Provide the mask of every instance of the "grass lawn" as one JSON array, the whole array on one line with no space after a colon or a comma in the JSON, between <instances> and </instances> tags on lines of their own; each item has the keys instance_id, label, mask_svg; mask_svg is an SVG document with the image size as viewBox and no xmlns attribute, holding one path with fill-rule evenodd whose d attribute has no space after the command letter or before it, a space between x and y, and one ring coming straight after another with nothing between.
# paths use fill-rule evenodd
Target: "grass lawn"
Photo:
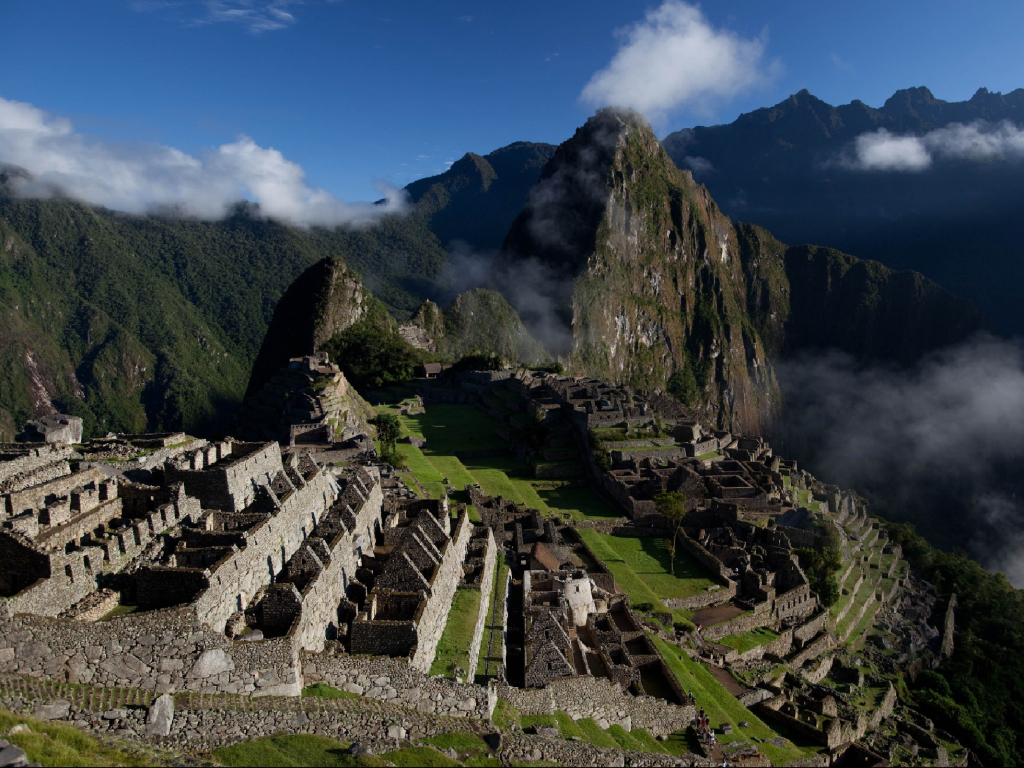
<instances>
[{"instance_id":1,"label":"grass lawn","mask_svg":"<svg viewBox=\"0 0 1024 768\"><path fill-rule=\"evenodd\" d=\"M598 519L616 519L621 515L604 501L593 489L569 486L546 488L540 483L535 483L534 486L537 494L549 508L574 513L572 518L581 520Z\"/></svg>"},{"instance_id":2,"label":"grass lawn","mask_svg":"<svg viewBox=\"0 0 1024 768\"><path fill-rule=\"evenodd\" d=\"M664 539L653 537L619 537L600 533L591 529L579 529L579 533L599 558L604 561L615 577L618 584L629 596L633 605L648 602L653 604L657 610L668 611L661 598L687 597L703 591L715 583L698 563L684 553L678 551L675 558L675 574L669 573L669 557L664 548ZM683 611L672 611L677 621L689 621L689 616Z\"/></svg>"},{"instance_id":3,"label":"grass lawn","mask_svg":"<svg viewBox=\"0 0 1024 768\"><path fill-rule=\"evenodd\" d=\"M431 498L438 498L444 490L444 479L457 490L454 500L466 503L461 493L466 485L477 484L489 496L500 496L539 510L543 515L561 517L566 513L573 519L613 519L619 516L593 489L562 486L552 482L534 480L530 466L507 454L459 458L456 452L504 450L509 445L494 432L499 422L474 406L450 404L429 404L424 414L405 416L398 414L399 405L381 405L376 410L397 415L402 426L402 435L424 437L428 440L422 450L407 443L399 443L397 448L418 485ZM401 477L415 490L415 484L407 474Z\"/></svg>"},{"instance_id":4,"label":"grass lawn","mask_svg":"<svg viewBox=\"0 0 1024 768\"><path fill-rule=\"evenodd\" d=\"M357 699L360 695L350 692L341 690L322 683L318 683L302 689L301 694L303 698L345 699Z\"/></svg>"},{"instance_id":5,"label":"grass lawn","mask_svg":"<svg viewBox=\"0 0 1024 768\"><path fill-rule=\"evenodd\" d=\"M499 551L496 560L495 573L487 623L481 639L476 674L476 683L486 686L486 680L497 673L503 654L503 633L505 628L502 618L502 608L506 598L506 579L509 569L503 553ZM490 642L490 654L487 650Z\"/></svg>"},{"instance_id":6,"label":"grass lawn","mask_svg":"<svg viewBox=\"0 0 1024 768\"><path fill-rule=\"evenodd\" d=\"M160 760L156 759L158 751L153 749L151 755L145 753L147 748L132 743L131 751L123 750L109 744L105 744L66 723L46 722L0 710L0 733L7 734L12 727L18 724L27 724L32 732L7 735L3 738L27 754L29 761L48 766L135 766L165 765L168 757L165 753Z\"/></svg>"},{"instance_id":7,"label":"grass lawn","mask_svg":"<svg viewBox=\"0 0 1024 768\"><path fill-rule=\"evenodd\" d=\"M422 436L427 440L426 447L430 452L455 456L456 452L495 450L504 450L508 444L495 433L500 422L474 406L454 404L430 403L423 414L400 417L411 434Z\"/></svg>"},{"instance_id":8,"label":"grass lawn","mask_svg":"<svg viewBox=\"0 0 1024 768\"><path fill-rule=\"evenodd\" d=\"M276 766L310 766L321 768L356 766L380 766L388 764L375 756L352 756L347 751L349 744L310 734L283 734L275 736L262 738L221 748L213 751L212 755L217 762L225 766L252 766L272 768Z\"/></svg>"},{"instance_id":9,"label":"grass lawn","mask_svg":"<svg viewBox=\"0 0 1024 768\"><path fill-rule=\"evenodd\" d=\"M779 634L767 628L758 628L744 633L728 635L716 641L717 643L731 647L742 653L762 645L765 645L778 638Z\"/></svg>"},{"instance_id":10,"label":"grass lawn","mask_svg":"<svg viewBox=\"0 0 1024 768\"><path fill-rule=\"evenodd\" d=\"M605 748L618 748L618 743L611 735L606 732L591 718L584 718L576 721L576 724L583 733L585 739L595 746Z\"/></svg>"},{"instance_id":11,"label":"grass lawn","mask_svg":"<svg viewBox=\"0 0 1024 768\"><path fill-rule=\"evenodd\" d=\"M419 747L410 747L386 753L380 756L392 764L404 768L417 768L421 767L432 768L460 767L462 763L449 757L432 746L421 746Z\"/></svg>"},{"instance_id":12,"label":"grass lawn","mask_svg":"<svg viewBox=\"0 0 1024 768\"><path fill-rule=\"evenodd\" d=\"M436 655L431 667L430 674L441 674L451 677L456 666L468 672L471 640L478 616L481 597L479 590L457 589L444 632L438 643Z\"/></svg>"},{"instance_id":13,"label":"grass lawn","mask_svg":"<svg viewBox=\"0 0 1024 768\"><path fill-rule=\"evenodd\" d=\"M717 738L722 744L755 736L765 741L778 735L728 692L724 688L704 666L690 658L683 650L651 634L652 640L685 691L691 691L696 699L698 708L704 708L712 726L717 729L722 723L730 722L735 732L731 735L721 735ZM771 761L773 765L787 765L816 753L813 747L800 748L790 743L783 747L777 747L771 744L762 743L757 745ZM749 728L740 728L738 724L744 720L751 724Z\"/></svg>"}]
</instances>

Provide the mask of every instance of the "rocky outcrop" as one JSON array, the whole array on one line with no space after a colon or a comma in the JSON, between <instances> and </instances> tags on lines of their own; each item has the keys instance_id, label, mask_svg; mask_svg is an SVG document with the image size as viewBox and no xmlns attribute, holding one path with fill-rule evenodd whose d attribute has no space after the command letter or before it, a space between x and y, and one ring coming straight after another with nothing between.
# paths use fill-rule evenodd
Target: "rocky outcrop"
<instances>
[{"instance_id":1,"label":"rocky outcrop","mask_svg":"<svg viewBox=\"0 0 1024 768\"><path fill-rule=\"evenodd\" d=\"M253 367L246 396L254 395L292 358L320 352L324 344L356 322L364 312L364 293L361 281L339 258L326 258L304 271L281 297Z\"/></svg>"},{"instance_id":2,"label":"rocky outcrop","mask_svg":"<svg viewBox=\"0 0 1024 768\"><path fill-rule=\"evenodd\" d=\"M537 304L552 307L571 340L559 352L569 372L648 390L668 389L703 419L735 432L761 432L779 411L780 395L771 358L805 349L839 348L859 358L911 363L933 349L964 339L984 326L975 309L916 272L900 272L826 248L784 245L761 227L733 224L689 171L678 170L641 115L611 107L599 112L557 149L507 236L498 264L512 282L526 274L538 285L518 307L529 326Z\"/></svg>"},{"instance_id":3,"label":"rocky outcrop","mask_svg":"<svg viewBox=\"0 0 1024 768\"><path fill-rule=\"evenodd\" d=\"M424 302L411 322L400 326L399 331L407 341L415 347L437 353L443 358L454 361L473 354L496 355L511 364L521 363L532 364L549 358L542 345L530 335L517 312L498 291L477 288L458 295L447 309L443 311L431 301Z\"/></svg>"},{"instance_id":4,"label":"rocky outcrop","mask_svg":"<svg viewBox=\"0 0 1024 768\"><path fill-rule=\"evenodd\" d=\"M779 404L778 388L761 339L746 317L746 284L735 227L691 175L676 168L644 119L634 112L605 108L557 150L505 240L501 259L513 276L517 264L539 261L552 275L549 293L571 334L571 347L565 354L569 372L599 377L645 389L664 388L673 374L691 402L705 419L733 429L757 431Z\"/></svg>"}]
</instances>

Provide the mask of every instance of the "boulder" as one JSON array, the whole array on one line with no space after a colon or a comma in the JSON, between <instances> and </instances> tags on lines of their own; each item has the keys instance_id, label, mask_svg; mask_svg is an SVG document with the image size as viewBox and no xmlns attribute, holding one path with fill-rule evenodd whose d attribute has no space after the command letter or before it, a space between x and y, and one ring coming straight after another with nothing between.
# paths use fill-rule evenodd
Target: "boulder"
<instances>
[{"instance_id":1,"label":"boulder","mask_svg":"<svg viewBox=\"0 0 1024 768\"><path fill-rule=\"evenodd\" d=\"M0 766L7 767L5 766L17 767L30 765L25 752L16 746L9 745L0 750Z\"/></svg>"},{"instance_id":2,"label":"boulder","mask_svg":"<svg viewBox=\"0 0 1024 768\"><path fill-rule=\"evenodd\" d=\"M208 678L234 669L233 660L223 649L211 649L203 652L197 660L187 675L191 678Z\"/></svg>"},{"instance_id":3,"label":"boulder","mask_svg":"<svg viewBox=\"0 0 1024 768\"><path fill-rule=\"evenodd\" d=\"M156 699L148 710L146 729L147 735L154 737L169 736L174 714L174 697L165 693Z\"/></svg>"},{"instance_id":4,"label":"boulder","mask_svg":"<svg viewBox=\"0 0 1024 768\"><path fill-rule=\"evenodd\" d=\"M389 739L401 740L406 737L406 729L398 725L390 725L387 730L387 735Z\"/></svg>"},{"instance_id":5,"label":"boulder","mask_svg":"<svg viewBox=\"0 0 1024 768\"><path fill-rule=\"evenodd\" d=\"M71 704L68 700L57 700L40 706L34 711L34 717L41 720L55 720L64 719L69 716Z\"/></svg>"}]
</instances>

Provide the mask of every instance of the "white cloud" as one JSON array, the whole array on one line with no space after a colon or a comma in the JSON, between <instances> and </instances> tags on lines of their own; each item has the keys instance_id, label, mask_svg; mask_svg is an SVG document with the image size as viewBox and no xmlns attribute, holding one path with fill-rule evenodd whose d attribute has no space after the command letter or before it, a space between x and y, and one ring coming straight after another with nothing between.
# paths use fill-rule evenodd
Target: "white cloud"
<instances>
[{"instance_id":1,"label":"white cloud","mask_svg":"<svg viewBox=\"0 0 1024 768\"><path fill-rule=\"evenodd\" d=\"M968 125L954 123L921 136L900 136L883 129L857 136L852 147L840 160L840 164L860 170L877 171L920 171L928 168L937 159L981 161L1024 158L1024 131L1008 121L993 124L985 121L976 121Z\"/></svg>"},{"instance_id":2,"label":"white cloud","mask_svg":"<svg viewBox=\"0 0 1024 768\"><path fill-rule=\"evenodd\" d=\"M713 28L698 6L675 0L666 0L660 7L647 11L644 20L615 32L624 41L608 66L594 74L581 93L581 100L597 106L613 105L631 107L656 120L670 110L684 106L707 112L715 100L731 97L767 81L778 68L778 63L765 61L765 38L744 39L729 31Z\"/></svg>"},{"instance_id":3,"label":"white cloud","mask_svg":"<svg viewBox=\"0 0 1024 768\"><path fill-rule=\"evenodd\" d=\"M196 20L200 23L230 22L240 24L253 34L285 28L295 23L296 19L287 9L291 6L300 4L302 0L206 0L207 16Z\"/></svg>"},{"instance_id":4,"label":"white cloud","mask_svg":"<svg viewBox=\"0 0 1024 768\"><path fill-rule=\"evenodd\" d=\"M875 132L862 134L855 139L854 150L856 155L855 166L865 170L888 170L911 171L923 170L931 165L932 159L920 138L912 136L896 136L884 128Z\"/></svg>"},{"instance_id":5,"label":"white cloud","mask_svg":"<svg viewBox=\"0 0 1024 768\"><path fill-rule=\"evenodd\" d=\"M149 144L107 144L90 140L75 131L69 120L48 114L30 104L0 99L0 162L26 169L32 179L17 181L16 191L23 196L46 197L60 194L120 211L143 213L159 208L172 208L187 216L209 219L222 218L237 201L247 199L259 204L262 215L299 225L368 225L384 214L398 211L403 207L402 192L385 189L386 205L344 203L324 190L306 186L303 169L276 149L261 147L245 135L198 158L171 147Z\"/></svg>"}]
</instances>

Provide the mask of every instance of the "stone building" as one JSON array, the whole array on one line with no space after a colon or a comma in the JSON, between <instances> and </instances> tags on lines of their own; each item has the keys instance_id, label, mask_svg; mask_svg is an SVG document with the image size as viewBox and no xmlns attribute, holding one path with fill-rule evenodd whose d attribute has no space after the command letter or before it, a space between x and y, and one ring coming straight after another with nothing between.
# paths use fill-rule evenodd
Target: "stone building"
<instances>
[{"instance_id":1,"label":"stone building","mask_svg":"<svg viewBox=\"0 0 1024 768\"><path fill-rule=\"evenodd\" d=\"M439 639L444 630L455 591L463 577L463 566L472 534L468 516L464 509L453 523L446 499L415 501L404 504L387 518L382 533L382 546L378 551L379 557L360 578L371 590L360 606L349 631L350 653L398 656L406 656L416 668L427 671L433 661Z\"/></svg>"}]
</instances>

